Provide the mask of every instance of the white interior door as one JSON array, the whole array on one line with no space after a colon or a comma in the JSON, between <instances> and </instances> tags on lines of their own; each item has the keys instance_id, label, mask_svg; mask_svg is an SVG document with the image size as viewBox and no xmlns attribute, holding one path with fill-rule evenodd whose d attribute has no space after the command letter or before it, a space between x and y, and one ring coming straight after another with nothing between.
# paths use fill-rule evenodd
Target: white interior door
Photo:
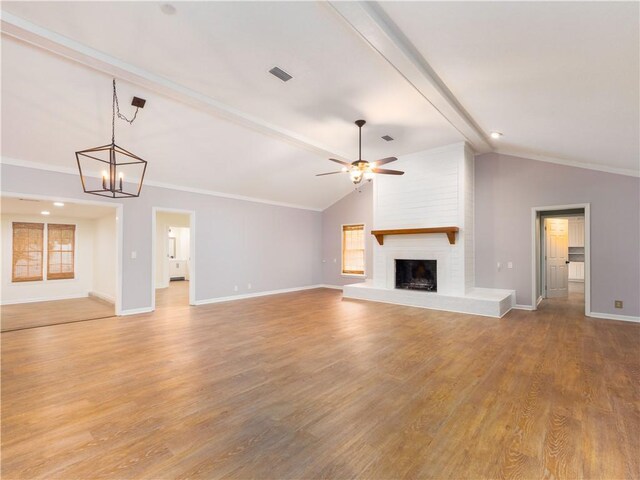
<instances>
[{"instance_id":1,"label":"white interior door","mask_svg":"<svg viewBox=\"0 0 640 480\"><path fill-rule=\"evenodd\" d=\"M553 218L545 219L545 254L546 298L563 297L568 297L568 219Z\"/></svg>"}]
</instances>

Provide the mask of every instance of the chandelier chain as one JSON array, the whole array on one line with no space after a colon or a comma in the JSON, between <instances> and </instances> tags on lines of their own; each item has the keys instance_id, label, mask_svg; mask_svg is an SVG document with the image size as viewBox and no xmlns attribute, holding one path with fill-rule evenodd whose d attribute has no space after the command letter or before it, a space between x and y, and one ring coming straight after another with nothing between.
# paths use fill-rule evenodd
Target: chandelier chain
<instances>
[{"instance_id":1,"label":"chandelier chain","mask_svg":"<svg viewBox=\"0 0 640 480\"><path fill-rule=\"evenodd\" d=\"M114 77L113 82L113 93L112 116L112 143L115 143L115 122L116 112L118 118L123 120L130 124L132 124L136 119L139 108L137 106L133 116L130 120L127 117L120 113L118 100L116 88L116 81Z\"/></svg>"}]
</instances>

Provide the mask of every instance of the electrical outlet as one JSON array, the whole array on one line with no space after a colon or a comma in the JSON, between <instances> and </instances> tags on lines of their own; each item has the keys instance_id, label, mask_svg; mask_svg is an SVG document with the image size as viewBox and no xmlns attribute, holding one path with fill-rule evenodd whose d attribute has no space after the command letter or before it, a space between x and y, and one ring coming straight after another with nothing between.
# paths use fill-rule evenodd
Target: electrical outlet
<instances>
[{"instance_id":1,"label":"electrical outlet","mask_svg":"<svg viewBox=\"0 0 640 480\"><path fill-rule=\"evenodd\" d=\"M249 291L252 287L251 283L250 284L249 282L247 287Z\"/></svg>"},{"instance_id":2,"label":"electrical outlet","mask_svg":"<svg viewBox=\"0 0 640 480\"><path fill-rule=\"evenodd\" d=\"M499 262L497 262L497 271L500 271L501 269L501 263Z\"/></svg>"},{"instance_id":3,"label":"electrical outlet","mask_svg":"<svg viewBox=\"0 0 640 480\"><path fill-rule=\"evenodd\" d=\"M237 292L238 291L238 287L236 284L234 287L234 291Z\"/></svg>"},{"instance_id":4,"label":"electrical outlet","mask_svg":"<svg viewBox=\"0 0 640 480\"><path fill-rule=\"evenodd\" d=\"M615 300L614 303L614 307L618 309L622 309L623 307L623 301L621 300Z\"/></svg>"},{"instance_id":5,"label":"electrical outlet","mask_svg":"<svg viewBox=\"0 0 640 480\"><path fill-rule=\"evenodd\" d=\"M136 251L132 251L131 254L131 259L136 259L137 257L137 253Z\"/></svg>"}]
</instances>

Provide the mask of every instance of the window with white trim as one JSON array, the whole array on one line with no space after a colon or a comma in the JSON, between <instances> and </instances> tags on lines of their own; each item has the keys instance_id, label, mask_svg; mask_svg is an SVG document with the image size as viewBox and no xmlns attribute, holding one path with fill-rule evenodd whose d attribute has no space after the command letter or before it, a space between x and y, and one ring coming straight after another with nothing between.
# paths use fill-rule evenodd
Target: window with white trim
<instances>
[{"instance_id":1,"label":"window with white trim","mask_svg":"<svg viewBox=\"0 0 640 480\"><path fill-rule=\"evenodd\" d=\"M347 275L364 275L365 271L365 251L364 224L358 224L354 225L342 225L342 274Z\"/></svg>"}]
</instances>

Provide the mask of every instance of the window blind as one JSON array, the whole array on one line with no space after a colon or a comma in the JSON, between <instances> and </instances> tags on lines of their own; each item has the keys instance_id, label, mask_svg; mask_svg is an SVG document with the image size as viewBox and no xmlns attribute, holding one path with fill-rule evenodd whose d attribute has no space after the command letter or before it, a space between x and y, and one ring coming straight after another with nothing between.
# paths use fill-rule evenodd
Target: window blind
<instances>
[{"instance_id":1,"label":"window blind","mask_svg":"<svg viewBox=\"0 0 640 480\"><path fill-rule=\"evenodd\" d=\"M356 225L343 225L342 230L342 274L364 275L365 252L364 225L360 224Z\"/></svg>"},{"instance_id":2,"label":"window blind","mask_svg":"<svg viewBox=\"0 0 640 480\"><path fill-rule=\"evenodd\" d=\"M39 281L43 279L43 244L44 224L36 223L32 223L12 222L13 231L12 282Z\"/></svg>"},{"instance_id":3,"label":"window blind","mask_svg":"<svg viewBox=\"0 0 640 480\"><path fill-rule=\"evenodd\" d=\"M48 224L47 230L48 242L47 280L64 279L74 279L75 233L75 225L55 224Z\"/></svg>"}]
</instances>

